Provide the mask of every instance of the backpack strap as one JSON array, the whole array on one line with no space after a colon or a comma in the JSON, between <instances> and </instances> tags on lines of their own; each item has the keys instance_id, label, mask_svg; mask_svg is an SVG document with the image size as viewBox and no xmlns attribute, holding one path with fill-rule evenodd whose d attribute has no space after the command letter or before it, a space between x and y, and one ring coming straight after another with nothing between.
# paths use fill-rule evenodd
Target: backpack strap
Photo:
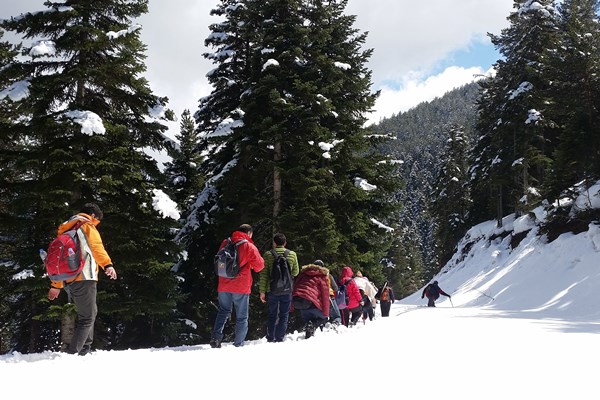
<instances>
[{"instance_id":1,"label":"backpack strap","mask_svg":"<svg viewBox=\"0 0 600 400\"><path fill-rule=\"evenodd\" d=\"M245 239L243 239L239 241L234 243L236 247L236 248L240 246L242 244L247 242L247 240ZM232 241L231 238L228 238L229 241Z\"/></svg>"},{"instance_id":2,"label":"backpack strap","mask_svg":"<svg viewBox=\"0 0 600 400\"><path fill-rule=\"evenodd\" d=\"M270 251L272 254L274 258L275 261L280 254L277 253L275 249L272 248ZM284 253L282 254L287 260L288 254L289 256L290 250L289 249L285 249Z\"/></svg>"}]
</instances>

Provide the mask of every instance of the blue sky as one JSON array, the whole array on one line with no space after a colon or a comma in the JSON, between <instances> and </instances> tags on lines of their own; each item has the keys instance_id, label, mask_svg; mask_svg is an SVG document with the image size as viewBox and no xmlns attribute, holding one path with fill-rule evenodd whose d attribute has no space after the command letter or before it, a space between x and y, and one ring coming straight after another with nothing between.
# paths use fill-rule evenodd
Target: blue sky
<instances>
[{"instance_id":1,"label":"blue sky","mask_svg":"<svg viewBox=\"0 0 600 400\"><path fill-rule=\"evenodd\" d=\"M448 67L455 65L466 67L476 67L478 66L485 70L489 69L500 57L500 55L494 47L492 43L475 42L466 49L461 49L454 52L440 62L433 71L432 74L436 74L441 72Z\"/></svg>"}]
</instances>

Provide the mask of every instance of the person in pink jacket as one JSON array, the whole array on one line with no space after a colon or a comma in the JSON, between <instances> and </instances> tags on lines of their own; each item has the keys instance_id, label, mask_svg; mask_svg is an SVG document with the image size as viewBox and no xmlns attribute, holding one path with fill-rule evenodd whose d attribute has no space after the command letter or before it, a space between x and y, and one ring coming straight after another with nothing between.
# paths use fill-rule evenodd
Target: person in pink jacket
<instances>
[{"instance_id":1,"label":"person in pink jacket","mask_svg":"<svg viewBox=\"0 0 600 400\"><path fill-rule=\"evenodd\" d=\"M233 242L237 243L242 240L247 240L238 246L239 264L241 267L239 274L234 278L218 277L218 300L219 306L212 333L210 344L211 348L220 348L223 337L223 329L234 307L236 316L234 346L238 347L243 345L247 334L248 328L249 297L251 292L252 280L252 275L251 271L260 272L264 267L264 260L251 238L253 233L252 227L247 224L243 224L230 236ZM227 242L226 238L221 244L220 248L224 247Z\"/></svg>"},{"instance_id":2,"label":"person in pink jacket","mask_svg":"<svg viewBox=\"0 0 600 400\"><path fill-rule=\"evenodd\" d=\"M341 271L339 282L340 285L345 285L348 293L348 305L346 309L341 310L342 316L342 324L349 326L355 325L362 314L362 309L363 301L358 286L353 278L353 272L350 266L344 266Z\"/></svg>"}]
</instances>

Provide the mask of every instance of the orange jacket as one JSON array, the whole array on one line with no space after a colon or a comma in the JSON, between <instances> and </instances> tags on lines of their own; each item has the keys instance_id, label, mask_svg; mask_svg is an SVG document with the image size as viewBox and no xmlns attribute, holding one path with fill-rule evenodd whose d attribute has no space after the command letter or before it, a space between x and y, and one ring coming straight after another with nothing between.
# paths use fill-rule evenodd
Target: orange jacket
<instances>
[{"instance_id":1,"label":"orange jacket","mask_svg":"<svg viewBox=\"0 0 600 400\"><path fill-rule=\"evenodd\" d=\"M80 245L82 252L82 257L87 258L83 271L73 279L67 281L67 283L74 281L89 280L98 280L98 273L99 267L104 268L113 264L104 247L101 237L96 227L101 222L85 213L80 213L75 215L58 227L58 236L72 228L80 221L84 222L79 229L83 232L85 240L80 240ZM59 289L63 287L63 282L51 282L52 286Z\"/></svg>"}]
</instances>

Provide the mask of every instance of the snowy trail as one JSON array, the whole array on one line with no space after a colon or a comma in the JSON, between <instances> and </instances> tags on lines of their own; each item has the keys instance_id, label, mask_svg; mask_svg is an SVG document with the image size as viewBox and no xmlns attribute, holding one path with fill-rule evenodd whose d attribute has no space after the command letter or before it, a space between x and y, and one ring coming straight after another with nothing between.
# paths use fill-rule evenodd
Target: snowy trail
<instances>
[{"instance_id":1,"label":"snowy trail","mask_svg":"<svg viewBox=\"0 0 600 400\"><path fill-rule=\"evenodd\" d=\"M283 344L267 343L263 340L250 342L242 348L227 346L221 349L210 349L207 345L164 349L150 349L130 351L99 351L85 357L52 353L0 356L0 376L4 384L22 386L26 398L45 395L55 382L55 374L48 372L66 368L81 377L68 384L75 390L89 390L89 385L110 385L111 389L94 391L89 398L106 398L106 391L121 396L152 399L197 396L209 388L225 388L225 398L246 397L261 398L266 378L280 385L271 389L273 398L283 396L287 399L306 399L308 389L313 399L329 398L332 387L344 382L351 393L349 399L372 398L374 393L389 393L392 397L423 396L430 387L436 389L441 399L564 399L595 392L596 373L592 361L600 355L596 332L600 329L599 322L582 323L554 320L529 319L500 311L475 308L445 307L443 303L434 309L415 305L402 305L397 303L392 306L392 316L340 331L318 332L309 340L298 340L303 334L291 333ZM233 364L236 371L246 371L234 377L219 370Z\"/></svg>"}]
</instances>

